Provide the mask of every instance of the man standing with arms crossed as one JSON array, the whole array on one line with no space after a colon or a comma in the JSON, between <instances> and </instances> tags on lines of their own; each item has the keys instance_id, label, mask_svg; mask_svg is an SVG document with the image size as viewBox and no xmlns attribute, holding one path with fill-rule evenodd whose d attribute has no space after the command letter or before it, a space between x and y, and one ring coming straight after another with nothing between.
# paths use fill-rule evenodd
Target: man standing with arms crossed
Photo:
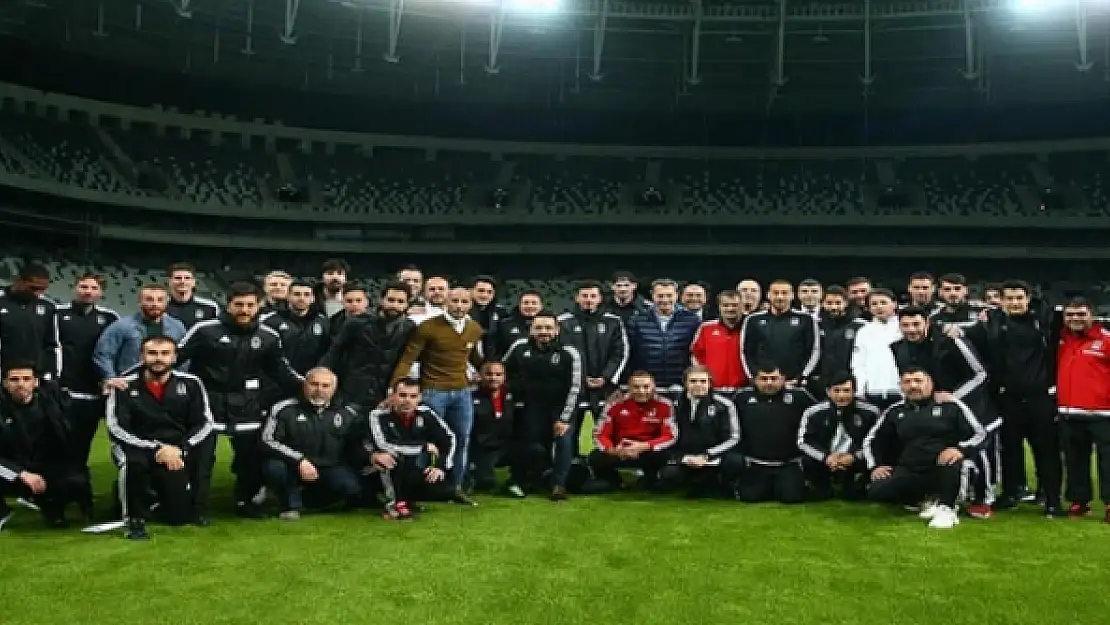
<instances>
[{"instance_id":1,"label":"man standing with arms crossed","mask_svg":"<svg viewBox=\"0 0 1110 625\"><path fill-rule=\"evenodd\" d=\"M423 391L423 401L449 425L457 440L452 467L453 501L465 505L477 505L463 490L467 461L467 450L473 422L473 404L467 367L468 362L477 368L482 364L478 348L483 335L482 327L467 316L471 306L471 294L465 287L456 287L449 290L444 314L427 319L416 327L409 338L391 379L390 388L394 388L398 380L405 378L415 362L420 362L420 385Z\"/></svg>"}]
</instances>

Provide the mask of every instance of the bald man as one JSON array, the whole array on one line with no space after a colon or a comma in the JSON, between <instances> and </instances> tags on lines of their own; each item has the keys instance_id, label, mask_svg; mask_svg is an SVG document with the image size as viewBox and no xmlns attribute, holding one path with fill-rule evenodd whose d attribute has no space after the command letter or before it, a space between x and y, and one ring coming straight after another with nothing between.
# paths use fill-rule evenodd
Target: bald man
<instances>
[{"instance_id":1,"label":"bald man","mask_svg":"<svg viewBox=\"0 0 1110 625\"><path fill-rule=\"evenodd\" d=\"M338 497L343 498L348 507L358 506L361 489L358 475L346 462L346 452L361 441L362 428L358 427L357 410L354 406L335 401L338 378L330 370L321 367L310 370L306 376L301 397L284 400L273 406L262 429L262 441L270 455L265 464L266 484L277 493L281 504L280 519L292 521L298 520L304 508L305 488L314 490L320 501L331 501Z\"/></svg>"}]
</instances>

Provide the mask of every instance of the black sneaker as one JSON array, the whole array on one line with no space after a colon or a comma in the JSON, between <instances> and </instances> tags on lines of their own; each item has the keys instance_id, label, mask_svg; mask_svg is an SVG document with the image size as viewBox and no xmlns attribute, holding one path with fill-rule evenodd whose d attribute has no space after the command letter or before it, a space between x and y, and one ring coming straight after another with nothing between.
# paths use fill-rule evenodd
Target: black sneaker
<instances>
[{"instance_id":1,"label":"black sneaker","mask_svg":"<svg viewBox=\"0 0 1110 625\"><path fill-rule=\"evenodd\" d=\"M235 512L238 517L259 520L268 518L268 516L261 507L251 502L240 502L237 503Z\"/></svg>"},{"instance_id":2,"label":"black sneaker","mask_svg":"<svg viewBox=\"0 0 1110 625\"><path fill-rule=\"evenodd\" d=\"M1057 503L1046 503L1044 507L1044 517L1047 519L1053 519L1064 515L1063 514L1060 505Z\"/></svg>"},{"instance_id":3,"label":"black sneaker","mask_svg":"<svg viewBox=\"0 0 1110 625\"><path fill-rule=\"evenodd\" d=\"M197 514L192 518L191 524L195 526L204 528L209 527L213 524L210 518L203 514Z\"/></svg>"},{"instance_id":4,"label":"black sneaker","mask_svg":"<svg viewBox=\"0 0 1110 625\"><path fill-rule=\"evenodd\" d=\"M567 491L565 487L561 486L555 486L552 490L550 497L550 500L557 503L564 502L568 499Z\"/></svg>"},{"instance_id":5,"label":"black sneaker","mask_svg":"<svg viewBox=\"0 0 1110 625\"><path fill-rule=\"evenodd\" d=\"M128 540L138 541L149 540L150 536L148 532L147 532L145 520L141 519L132 519L128 521L125 537Z\"/></svg>"},{"instance_id":6,"label":"black sneaker","mask_svg":"<svg viewBox=\"0 0 1110 625\"><path fill-rule=\"evenodd\" d=\"M1013 509L1017 507L1020 499L1017 497L1007 495L1003 495L996 500L992 505L992 508L996 511Z\"/></svg>"},{"instance_id":7,"label":"black sneaker","mask_svg":"<svg viewBox=\"0 0 1110 625\"><path fill-rule=\"evenodd\" d=\"M62 515L58 515L56 516L52 515L42 517L47 528L52 529L67 529L70 525L67 519Z\"/></svg>"},{"instance_id":8,"label":"black sneaker","mask_svg":"<svg viewBox=\"0 0 1110 625\"><path fill-rule=\"evenodd\" d=\"M455 490L450 499L451 502L462 505L473 507L477 507L478 503L468 495L460 488Z\"/></svg>"}]
</instances>

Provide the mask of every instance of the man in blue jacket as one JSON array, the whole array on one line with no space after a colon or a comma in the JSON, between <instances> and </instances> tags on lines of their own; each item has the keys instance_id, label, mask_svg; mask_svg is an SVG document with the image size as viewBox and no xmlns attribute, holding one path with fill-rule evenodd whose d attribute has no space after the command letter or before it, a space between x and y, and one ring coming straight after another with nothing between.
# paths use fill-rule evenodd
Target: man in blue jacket
<instances>
[{"instance_id":1,"label":"man in blue jacket","mask_svg":"<svg viewBox=\"0 0 1110 625\"><path fill-rule=\"evenodd\" d=\"M659 395L674 399L682 392L683 375L690 362L690 348L701 321L697 314L676 307L678 292L678 282L668 278L658 278L651 283L651 295L654 306L632 316L627 325L627 330L632 356L630 370L643 370L653 374Z\"/></svg>"},{"instance_id":2,"label":"man in blue jacket","mask_svg":"<svg viewBox=\"0 0 1110 625\"><path fill-rule=\"evenodd\" d=\"M166 313L168 293L163 286L148 285L141 288L139 295L140 312L120 319L107 327L98 340L93 355L94 366L104 380L105 392L110 388L125 390L128 384L121 378L128 370L140 364L142 345L147 338L161 336L172 339L176 344L184 337L186 330L182 322Z\"/></svg>"}]
</instances>

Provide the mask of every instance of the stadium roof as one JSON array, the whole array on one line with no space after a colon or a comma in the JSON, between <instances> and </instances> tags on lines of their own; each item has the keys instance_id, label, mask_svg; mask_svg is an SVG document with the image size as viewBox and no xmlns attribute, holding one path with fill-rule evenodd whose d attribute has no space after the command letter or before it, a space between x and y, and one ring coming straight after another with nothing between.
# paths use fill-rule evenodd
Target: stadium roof
<instances>
[{"instance_id":1,"label":"stadium roof","mask_svg":"<svg viewBox=\"0 0 1110 625\"><path fill-rule=\"evenodd\" d=\"M293 88L394 96L420 94L471 102L580 102L588 106L693 106L716 110L850 110L915 106L964 107L978 103L1030 103L1102 98L1110 95L1110 45L1107 41L1107 4L1093 0L1036 3L1032 0L860 0L835 4L797 1L728 3L664 1L648 3L607 0L161 0L19 0L5 6L1 24L8 35L73 51L197 74L223 76Z\"/></svg>"}]
</instances>

